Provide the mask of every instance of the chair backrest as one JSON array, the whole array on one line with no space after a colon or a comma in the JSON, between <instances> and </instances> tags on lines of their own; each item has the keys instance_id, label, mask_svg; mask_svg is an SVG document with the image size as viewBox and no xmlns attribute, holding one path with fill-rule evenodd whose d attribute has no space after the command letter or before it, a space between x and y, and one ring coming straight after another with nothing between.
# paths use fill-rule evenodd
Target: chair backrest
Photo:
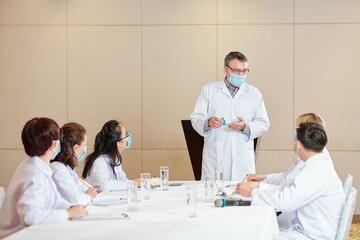
<instances>
[{"instance_id":1,"label":"chair backrest","mask_svg":"<svg viewBox=\"0 0 360 240\"><path fill-rule=\"evenodd\" d=\"M345 203L340 223L336 240L347 240L349 237L350 230L353 216L356 202L357 195L357 191L356 189L352 187L349 192L349 194L345 202Z\"/></svg>"},{"instance_id":2,"label":"chair backrest","mask_svg":"<svg viewBox=\"0 0 360 240\"><path fill-rule=\"evenodd\" d=\"M343 188L345 196L345 199L347 199L349 192L350 194L350 190L352 187L353 177L349 174L343 184Z\"/></svg>"},{"instance_id":3,"label":"chair backrest","mask_svg":"<svg viewBox=\"0 0 360 240\"><path fill-rule=\"evenodd\" d=\"M4 187L0 187L0 208L1 208L5 195L5 191Z\"/></svg>"},{"instance_id":4,"label":"chair backrest","mask_svg":"<svg viewBox=\"0 0 360 240\"><path fill-rule=\"evenodd\" d=\"M195 180L200 180L201 178L202 158L202 154L204 142L204 138L199 134L195 131L191 124L191 120L181 120L182 125L188 150L193 169Z\"/></svg>"},{"instance_id":5,"label":"chair backrest","mask_svg":"<svg viewBox=\"0 0 360 240\"><path fill-rule=\"evenodd\" d=\"M192 128L191 120L181 120L182 125L188 150L193 169L195 180L201 180L202 158L203 149L204 143L204 137L197 133L193 127ZM258 147L260 143L260 137L254 139L254 146L255 158L256 160L258 149Z\"/></svg>"}]
</instances>

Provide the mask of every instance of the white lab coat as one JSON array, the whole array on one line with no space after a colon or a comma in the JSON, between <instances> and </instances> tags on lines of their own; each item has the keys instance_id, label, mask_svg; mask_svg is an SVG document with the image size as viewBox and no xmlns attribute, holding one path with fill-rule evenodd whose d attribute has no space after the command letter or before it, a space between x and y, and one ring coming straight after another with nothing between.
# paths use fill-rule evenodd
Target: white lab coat
<instances>
[{"instance_id":1,"label":"white lab coat","mask_svg":"<svg viewBox=\"0 0 360 240\"><path fill-rule=\"evenodd\" d=\"M261 183L264 185L264 184L268 184L270 185L266 186L268 191L271 189L275 190L274 191L278 190L282 190L287 186L294 184L294 180L296 176L301 170L304 167L304 163L299 157L290 167L287 172L277 173L267 174L267 179ZM280 230L283 230L288 228L292 225L292 221L295 217L296 216L294 211L290 212L282 212L277 218L278 223ZM328 150L324 147L323 153L327 155L331 165L333 168L333 163L330 157Z\"/></svg>"},{"instance_id":2,"label":"white lab coat","mask_svg":"<svg viewBox=\"0 0 360 240\"><path fill-rule=\"evenodd\" d=\"M263 183L268 184L274 185L274 190L282 190L284 187L292 185L296 176L304 166L304 163L299 157L290 167L287 172L277 173L267 174L267 179L263 181ZM328 156L329 164L334 168L333 163L329 154L328 149L324 148L322 153ZM269 188L271 187L273 186L269 186Z\"/></svg>"},{"instance_id":3,"label":"white lab coat","mask_svg":"<svg viewBox=\"0 0 360 240\"><path fill-rule=\"evenodd\" d=\"M79 204L86 205L91 204L92 200L91 196L85 193L89 188L77 178L78 176L76 172L69 166L65 166L65 164L58 162L53 162L49 165L53 171L52 178L56 185L59 192L63 198L74 205Z\"/></svg>"},{"instance_id":4,"label":"white lab coat","mask_svg":"<svg viewBox=\"0 0 360 240\"><path fill-rule=\"evenodd\" d=\"M125 172L122 169L121 165L115 167L115 172L116 176L115 176L110 164L111 160L108 155L100 155L94 162L92 167L90 170L89 174L86 178L86 181L102 192L104 191L121 190L125 190L127 187L127 182L132 181L127 179Z\"/></svg>"},{"instance_id":5,"label":"white lab coat","mask_svg":"<svg viewBox=\"0 0 360 240\"><path fill-rule=\"evenodd\" d=\"M7 236L29 225L38 224L60 223L67 221L68 217L67 209L72 205L62 198L57 190L56 186L51 178L52 171L49 166L38 157L28 157L18 166L13 176L6 192L5 198L0 213L0 238Z\"/></svg>"},{"instance_id":6,"label":"white lab coat","mask_svg":"<svg viewBox=\"0 0 360 240\"><path fill-rule=\"evenodd\" d=\"M343 192L342 183L333 167L330 156L323 153L320 153L308 159L294 179L294 183L289 186L284 187L283 190L273 191L273 189L268 189L266 184L260 183L260 187L252 192L252 205L263 204L271 205L275 208L284 212L295 211L295 218L292 222L292 226L280 234L285 235L293 236L300 233L301 237L294 239L302 239L306 238L319 240L324 239L335 239L340 221L345 201L344 190Z\"/></svg>"},{"instance_id":7,"label":"white lab coat","mask_svg":"<svg viewBox=\"0 0 360 240\"><path fill-rule=\"evenodd\" d=\"M196 103L194 111L191 116L192 125L199 134L204 137L204 144L202 164L202 180L205 175L215 175L215 168L222 167L224 174L224 180L235 180L240 181L249 173L255 173L254 148L253 139L265 133L268 129L270 124L262 96L258 89L246 83L243 84L233 98L225 84L224 80L207 84L202 89ZM242 117L250 131L248 136L244 131L236 131L224 126L218 129L207 128L208 119L214 116L220 118L224 118L227 124L233 122L238 122L237 117Z\"/></svg>"}]
</instances>

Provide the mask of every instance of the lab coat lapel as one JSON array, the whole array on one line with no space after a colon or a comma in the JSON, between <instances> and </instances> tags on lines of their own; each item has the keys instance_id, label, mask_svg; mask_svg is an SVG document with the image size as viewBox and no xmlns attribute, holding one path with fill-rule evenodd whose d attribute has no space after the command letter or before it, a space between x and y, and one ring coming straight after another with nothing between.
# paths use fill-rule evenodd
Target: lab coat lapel
<instances>
[{"instance_id":1,"label":"lab coat lapel","mask_svg":"<svg viewBox=\"0 0 360 240\"><path fill-rule=\"evenodd\" d=\"M234 97L234 99L235 99L241 96L242 94L243 96L243 93L247 91L247 86L245 82L243 85L242 83L242 87L241 85L238 91L237 91Z\"/></svg>"},{"instance_id":2,"label":"lab coat lapel","mask_svg":"<svg viewBox=\"0 0 360 240\"><path fill-rule=\"evenodd\" d=\"M230 98L232 98L232 97L224 81L226 80L223 80L219 86L221 88L222 88L221 92L226 95Z\"/></svg>"}]
</instances>

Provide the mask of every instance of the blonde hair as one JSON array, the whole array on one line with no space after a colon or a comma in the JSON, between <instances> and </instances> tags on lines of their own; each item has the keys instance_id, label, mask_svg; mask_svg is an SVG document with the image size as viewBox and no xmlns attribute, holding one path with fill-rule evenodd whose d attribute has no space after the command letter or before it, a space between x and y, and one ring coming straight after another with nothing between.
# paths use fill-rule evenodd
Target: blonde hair
<instances>
[{"instance_id":1,"label":"blonde hair","mask_svg":"<svg viewBox=\"0 0 360 240\"><path fill-rule=\"evenodd\" d=\"M296 125L298 126L302 123L305 122L309 122L316 123L320 125L325 129L325 122L320 115L319 115L315 113L306 113L297 117L296 121Z\"/></svg>"}]
</instances>

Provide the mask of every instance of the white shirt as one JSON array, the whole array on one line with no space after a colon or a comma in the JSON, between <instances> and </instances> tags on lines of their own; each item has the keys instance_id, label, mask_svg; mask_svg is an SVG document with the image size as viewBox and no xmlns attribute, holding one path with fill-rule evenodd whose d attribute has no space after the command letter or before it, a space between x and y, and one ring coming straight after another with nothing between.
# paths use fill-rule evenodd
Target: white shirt
<instances>
[{"instance_id":1,"label":"white shirt","mask_svg":"<svg viewBox=\"0 0 360 240\"><path fill-rule=\"evenodd\" d=\"M226 80L222 80L217 82L207 84L202 89L196 103L194 111L191 116L192 125L199 134L204 137L204 142L202 166L202 180L205 175L215 175L215 169L218 167L223 168L224 180L228 180L241 181L248 173L255 173L254 148L253 139L262 135L268 130L270 124L262 96L258 89L246 83L242 85L234 96L232 97L224 81ZM226 125L217 129L207 128L209 118L215 116L219 118L224 118L226 124L239 121L237 117L243 118L249 131L236 131L231 129Z\"/></svg>"},{"instance_id":2,"label":"white shirt","mask_svg":"<svg viewBox=\"0 0 360 240\"><path fill-rule=\"evenodd\" d=\"M310 158L305 162L303 167L295 177L293 184L285 187L281 190L275 191L267 186L269 185L260 183L259 189L254 189L252 193L252 204L264 204L271 205L275 208L285 212L295 211L296 215L291 227L287 231L291 232L295 231L302 234L302 236L312 239L335 239L340 221L345 201L344 192L342 188L342 183L334 169L330 156L323 153L319 153Z\"/></svg>"},{"instance_id":3,"label":"white shirt","mask_svg":"<svg viewBox=\"0 0 360 240\"><path fill-rule=\"evenodd\" d=\"M90 170L89 174L86 178L87 183L88 182L100 191L123 190L127 189L127 184L128 180L125 173L122 169L121 165L115 166L114 165L115 175L110 164L112 159L107 155L100 155L94 162Z\"/></svg>"},{"instance_id":4,"label":"white shirt","mask_svg":"<svg viewBox=\"0 0 360 240\"><path fill-rule=\"evenodd\" d=\"M88 187L78 179L78 175L76 173L71 167L64 164L60 162L53 162L49 165L53 171L52 178L56 185L59 192L63 198L74 205L79 204L86 205L92 202L92 199L90 195L85 193L88 189Z\"/></svg>"},{"instance_id":5,"label":"white shirt","mask_svg":"<svg viewBox=\"0 0 360 240\"><path fill-rule=\"evenodd\" d=\"M287 172L277 173L267 174L267 179L263 181L263 183L268 184L276 185L278 187L274 187L274 190L278 189L279 190L283 189L284 187L289 186L293 183L296 176L301 170L304 166L304 163L299 157L290 167ZM327 158L332 166L334 168L333 163L329 154L328 149L324 148L322 153L327 155L329 157ZM271 187L270 185L269 188Z\"/></svg>"},{"instance_id":6,"label":"white shirt","mask_svg":"<svg viewBox=\"0 0 360 240\"><path fill-rule=\"evenodd\" d=\"M6 192L5 198L0 213L0 238L7 236L29 225L38 224L59 223L67 221L68 215L67 210L71 205L61 197L51 177L52 171L46 163L38 157L28 157L18 166L13 176Z\"/></svg>"}]
</instances>

